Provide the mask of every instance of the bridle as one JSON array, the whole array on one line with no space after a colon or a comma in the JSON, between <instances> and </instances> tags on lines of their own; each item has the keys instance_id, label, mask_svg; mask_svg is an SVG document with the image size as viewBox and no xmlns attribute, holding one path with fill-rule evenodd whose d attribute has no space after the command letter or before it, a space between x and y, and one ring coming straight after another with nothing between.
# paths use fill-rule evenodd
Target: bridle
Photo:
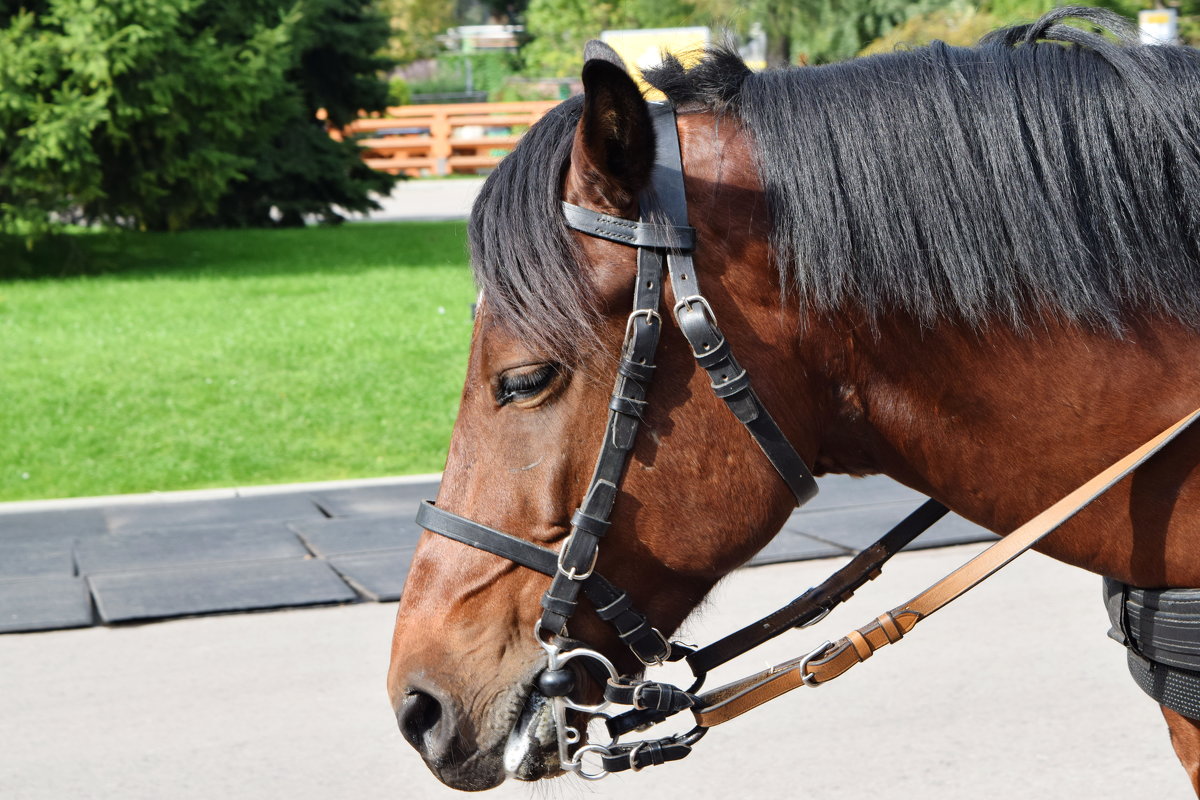
<instances>
[{"instance_id":1,"label":"bridle","mask_svg":"<svg viewBox=\"0 0 1200 800\"><path fill-rule=\"evenodd\" d=\"M888 559L947 513L945 505L929 500L822 583L770 615L701 649L671 642L634 607L629 595L593 569L646 406L662 324L660 311L664 266L675 296L673 315L714 392L741 422L802 506L818 492L812 473L761 402L717 324L712 307L700 291L691 256L696 244L695 230L689 225L674 107L652 102L649 106L655 133L656 157L650 187L639 196L639 221L606 215L564 202L566 225L586 234L637 248L637 276L603 440L584 500L571 518L571 529L558 552L500 532L424 501L415 521L426 530L499 556L552 577L533 636L546 653L547 665L538 678L538 690L552 702L561 768L589 779L684 758L708 729L800 685L816 686L840 675L887 644L900 640L916 623L955 598L1035 544L1173 439L1198 416L1198 409L921 594L836 642L826 642L805 656L701 695L697 694L709 671L790 629L811 626L876 575ZM696 679L688 689L620 674L607 657L569 637L567 625L577 609L582 591L597 614L646 667L685 659ZM691 710L698 724L688 732L663 738L621 743L621 736L650 727L684 710ZM605 686L603 703L587 706L571 699L575 674L567 665L575 658ZM568 711L603 718L612 741L606 745L584 743L581 731L568 723ZM601 769L588 772L582 759L587 753L599 757ZM613 716L605 712L621 704L631 709Z\"/></svg>"}]
</instances>

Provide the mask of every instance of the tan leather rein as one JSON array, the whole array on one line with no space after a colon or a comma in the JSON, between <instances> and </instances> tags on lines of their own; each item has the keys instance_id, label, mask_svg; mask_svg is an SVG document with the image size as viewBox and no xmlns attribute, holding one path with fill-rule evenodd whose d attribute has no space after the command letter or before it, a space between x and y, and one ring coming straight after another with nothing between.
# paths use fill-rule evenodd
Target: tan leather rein
<instances>
[{"instance_id":1,"label":"tan leather rein","mask_svg":"<svg viewBox=\"0 0 1200 800\"><path fill-rule=\"evenodd\" d=\"M835 643L827 642L805 656L784 662L769 669L702 694L693 712L699 726L709 727L725 722L802 685L818 686L840 676L884 646L898 641L922 620L959 597L1025 552L1119 482L1175 438L1200 416L1198 408L1103 471L945 577L903 604L883 613L870 623L849 633Z\"/></svg>"}]
</instances>

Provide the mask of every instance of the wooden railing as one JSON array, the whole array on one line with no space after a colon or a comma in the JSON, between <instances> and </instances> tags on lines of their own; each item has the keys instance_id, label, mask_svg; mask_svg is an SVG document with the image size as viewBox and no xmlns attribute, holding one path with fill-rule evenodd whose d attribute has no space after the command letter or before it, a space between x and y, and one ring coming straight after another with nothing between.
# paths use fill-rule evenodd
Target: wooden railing
<instances>
[{"instance_id":1,"label":"wooden railing","mask_svg":"<svg viewBox=\"0 0 1200 800\"><path fill-rule=\"evenodd\" d=\"M341 130L330 131L335 138L367 134L359 140L365 163L375 169L395 174L422 175L446 175L456 173L473 173L482 168L492 168L515 145L522 132L558 103L550 101L401 106L387 109L385 114L360 118Z\"/></svg>"}]
</instances>

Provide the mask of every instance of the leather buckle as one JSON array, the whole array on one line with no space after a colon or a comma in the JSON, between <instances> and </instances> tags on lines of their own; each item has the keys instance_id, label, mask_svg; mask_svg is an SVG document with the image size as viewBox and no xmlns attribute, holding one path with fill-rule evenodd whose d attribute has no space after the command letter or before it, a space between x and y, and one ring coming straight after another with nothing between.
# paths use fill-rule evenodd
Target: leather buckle
<instances>
[{"instance_id":1,"label":"leather buckle","mask_svg":"<svg viewBox=\"0 0 1200 800\"><path fill-rule=\"evenodd\" d=\"M632 338L632 330L635 319L639 317L645 317L648 326L657 323L661 328L662 322L660 314L655 309L637 309L630 313L627 319L625 330L624 341L628 343Z\"/></svg>"},{"instance_id":2,"label":"leather buckle","mask_svg":"<svg viewBox=\"0 0 1200 800\"><path fill-rule=\"evenodd\" d=\"M585 581L593 574L598 558L598 547L593 548L592 556L590 565L584 573L577 573L574 566L569 569L564 568L563 560L571 544L574 540L574 534L563 542L564 543L558 554L557 561L557 571L569 580L579 582Z\"/></svg>"},{"instance_id":3,"label":"leather buckle","mask_svg":"<svg viewBox=\"0 0 1200 800\"><path fill-rule=\"evenodd\" d=\"M707 353L721 347L724 343L725 339L716 322L715 315L707 299L703 295L694 294L685 297L677 301L672 309L680 328L684 333L694 357L701 358ZM684 310L693 312L693 304L699 306L705 318L705 322L718 340L703 350L698 350L688 335L689 330L681 318L680 312Z\"/></svg>"}]
</instances>

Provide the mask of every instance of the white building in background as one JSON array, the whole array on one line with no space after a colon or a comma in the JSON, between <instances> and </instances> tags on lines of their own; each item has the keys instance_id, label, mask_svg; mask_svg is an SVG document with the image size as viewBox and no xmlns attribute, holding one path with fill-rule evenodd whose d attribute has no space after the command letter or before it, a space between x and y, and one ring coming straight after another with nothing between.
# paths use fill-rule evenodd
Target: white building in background
<instances>
[{"instance_id":1,"label":"white building in background","mask_svg":"<svg viewBox=\"0 0 1200 800\"><path fill-rule=\"evenodd\" d=\"M1154 8L1140 11L1138 17L1141 43L1149 45L1168 44L1178 44L1178 16L1175 8Z\"/></svg>"}]
</instances>

